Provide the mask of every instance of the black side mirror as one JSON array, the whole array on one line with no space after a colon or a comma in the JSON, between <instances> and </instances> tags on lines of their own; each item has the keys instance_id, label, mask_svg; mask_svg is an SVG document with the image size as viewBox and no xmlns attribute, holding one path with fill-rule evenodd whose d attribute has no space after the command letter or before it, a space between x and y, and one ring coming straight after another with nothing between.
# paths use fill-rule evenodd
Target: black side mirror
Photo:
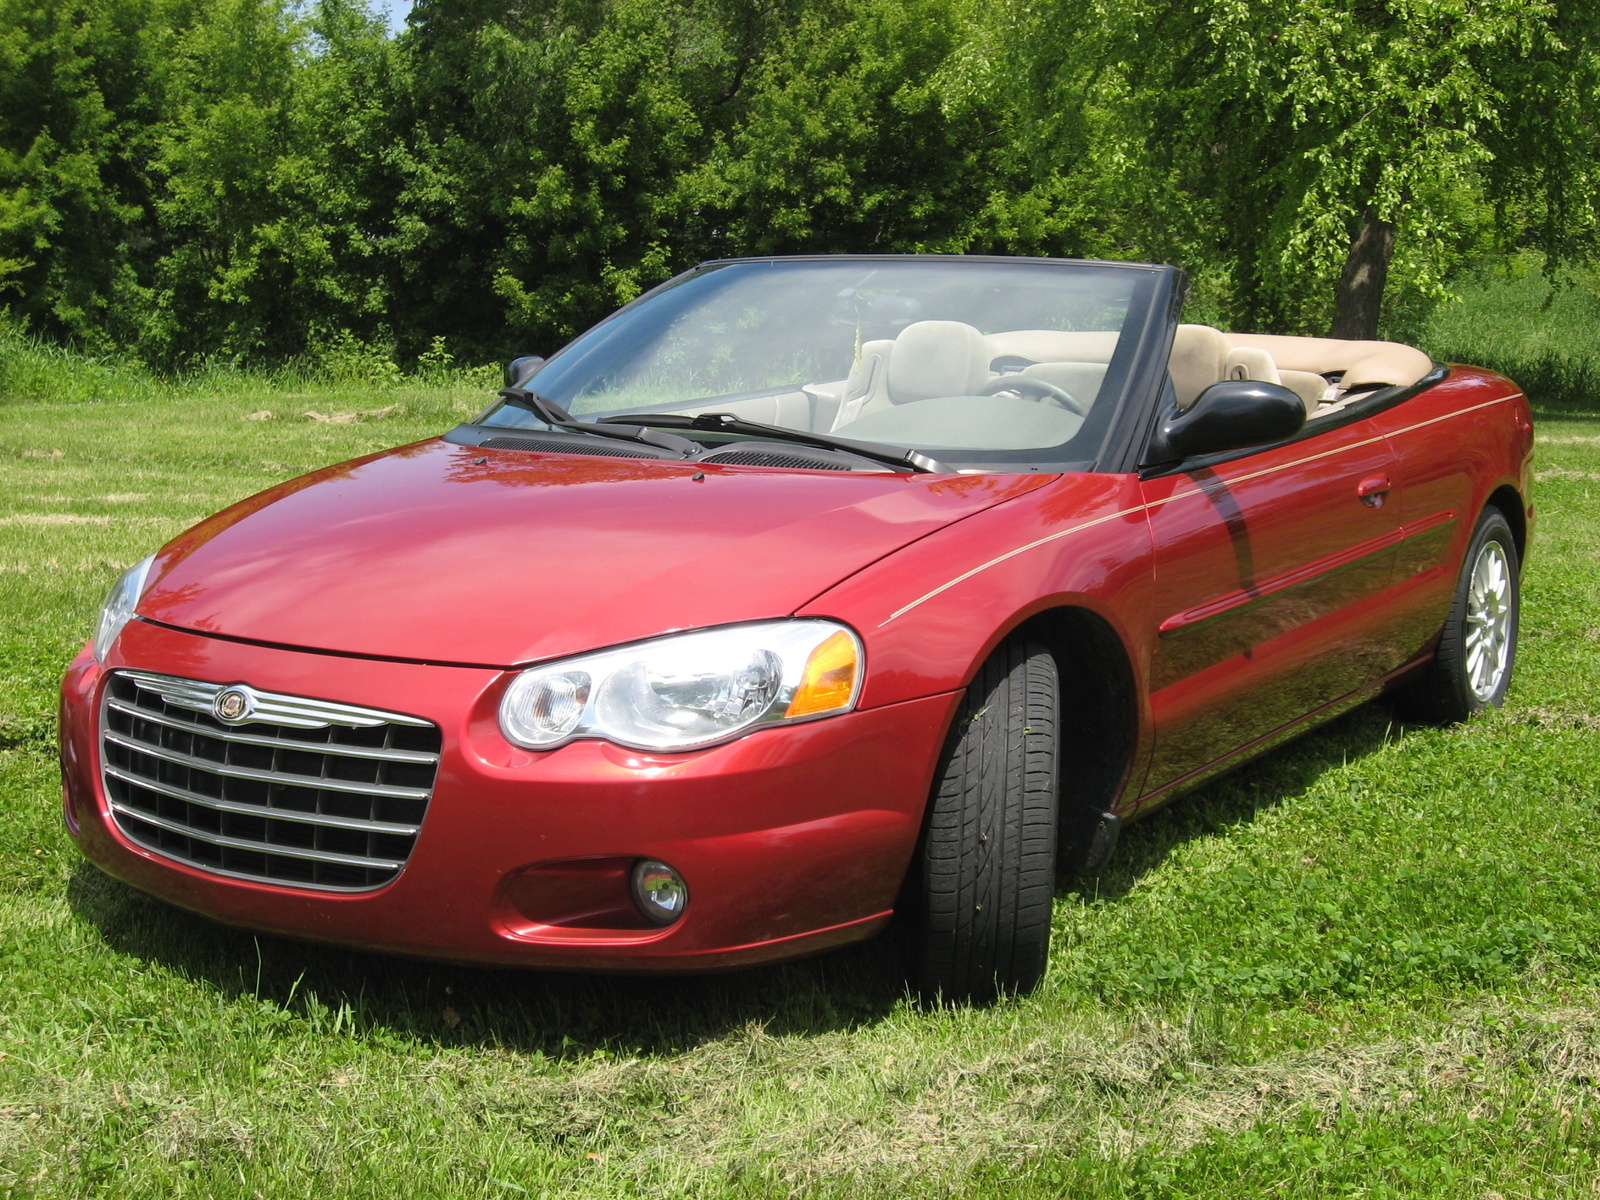
<instances>
[{"instance_id":1,"label":"black side mirror","mask_svg":"<svg viewBox=\"0 0 1600 1200\"><path fill-rule=\"evenodd\" d=\"M506 387L521 387L546 360L540 356L523 356L509 360L504 369L504 381Z\"/></svg>"},{"instance_id":2,"label":"black side mirror","mask_svg":"<svg viewBox=\"0 0 1600 1200\"><path fill-rule=\"evenodd\" d=\"M1307 415L1303 401L1296 393L1280 385L1252 380L1227 380L1208 386L1188 409L1170 408L1149 445L1144 461L1148 465L1174 462L1230 450L1268 444L1294 436L1304 427Z\"/></svg>"}]
</instances>

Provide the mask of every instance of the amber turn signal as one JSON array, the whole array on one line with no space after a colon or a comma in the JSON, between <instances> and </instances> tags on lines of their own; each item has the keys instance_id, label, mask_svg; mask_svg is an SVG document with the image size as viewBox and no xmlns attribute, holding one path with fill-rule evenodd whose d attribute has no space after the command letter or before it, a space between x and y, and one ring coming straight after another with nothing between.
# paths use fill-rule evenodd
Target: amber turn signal
<instances>
[{"instance_id":1,"label":"amber turn signal","mask_svg":"<svg viewBox=\"0 0 1600 1200\"><path fill-rule=\"evenodd\" d=\"M828 637L812 651L806 663L801 680L784 715L790 718L826 712L847 707L853 698L859 667L855 639L841 630Z\"/></svg>"}]
</instances>

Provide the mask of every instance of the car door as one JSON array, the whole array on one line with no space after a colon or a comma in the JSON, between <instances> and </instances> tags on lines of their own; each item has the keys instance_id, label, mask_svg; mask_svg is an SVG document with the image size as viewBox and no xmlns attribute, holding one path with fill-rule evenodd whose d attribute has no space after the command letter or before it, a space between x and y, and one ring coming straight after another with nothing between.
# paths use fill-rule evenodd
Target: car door
<instances>
[{"instance_id":1,"label":"car door","mask_svg":"<svg viewBox=\"0 0 1600 1200\"><path fill-rule=\"evenodd\" d=\"M1394 569L1400 505L1391 501L1399 470L1387 440L1368 420L1306 434L1290 443L1148 478L1141 483L1154 543L1154 578L1149 686L1154 745L1145 794L1179 783L1208 765L1376 679L1400 663L1399 634L1384 611L1384 595Z\"/></svg>"}]
</instances>

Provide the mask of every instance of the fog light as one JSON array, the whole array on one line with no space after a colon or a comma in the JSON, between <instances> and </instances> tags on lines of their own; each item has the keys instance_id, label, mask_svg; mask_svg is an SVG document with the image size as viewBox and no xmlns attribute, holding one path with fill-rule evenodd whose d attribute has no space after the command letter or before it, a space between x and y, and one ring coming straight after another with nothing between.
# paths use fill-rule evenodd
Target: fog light
<instances>
[{"instance_id":1,"label":"fog light","mask_svg":"<svg viewBox=\"0 0 1600 1200\"><path fill-rule=\"evenodd\" d=\"M641 860L633 867L631 883L634 900L640 911L651 920L662 925L671 924L682 916L688 902L688 892L686 884L676 871L665 863L654 860Z\"/></svg>"}]
</instances>

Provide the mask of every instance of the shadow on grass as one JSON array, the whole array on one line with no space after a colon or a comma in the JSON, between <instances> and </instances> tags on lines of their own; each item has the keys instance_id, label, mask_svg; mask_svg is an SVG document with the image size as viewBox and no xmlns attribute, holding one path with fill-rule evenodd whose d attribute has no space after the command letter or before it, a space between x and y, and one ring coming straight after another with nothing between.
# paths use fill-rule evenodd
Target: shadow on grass
<instances>
[{"instance_id":1,"label":"shadow on grass","mask_svg":"<svg viewBox=\"0 0 1600 1200\"><path fill-rule=\"evenodd\" d=\"M1110 862L1097 878L1062 879L1057 895L1079 903L1119 901L1148 873L1158 868L1175 849L1196 838L1212 836L1253 820L1260 813L1306 792L1327 772L1379 750L1403 728L1388 702L1381 699L1363 704L1330 723L1232 771L1126 827Z\"/></svg>"},{"instance_id":2,"label":"shadow on grass","mask_svg":"<svg viewBox=\"0 0 1600 1200\"><path fill-rule=\"evenodd\" d=\"M497 1047L561 1058L586 1056L600 1049L617 1054L673 1054L755 1025L774 1035L814 1035L869 1026L885 1018L906 996L907 951L896 931L867 943L797 962L714 976L612 976L461 967L317 946L233 929L155 901L81 862L68 885L68 901L114 951L162 965L181 976L207 983L229 998L252 997L357 1037ZM1257 813L1303 792L1328 770L1380 748L1394 727L1388 707L1379 703L1363 707L1185 797L1126 830L1112 862L1098 880L1062 880L1057 893L1070 902L1117 901L1183 843L1251 821Z\"/></svg>"},{"instance_id":3,"label":"shadow on grass","mask_svg":"<svg viewBox=\"0 0 1600 1200\"><path fill-rule=\"evenodd\" d=\"M818 1034L870 1025L888 1013L905 995L905 967L895 939L886 938L797 962L708 976L619 976L459 966L302 943L224 926L146 896L82 862L68 883L70 908L94 926L112 950L159 964L182 976L205 982L229 998L252 997L362 1036L388 1035L446 1045L496 1046L558 1058L585 1056L602 1049L617 1054L674 1053L755 1025L774 1035Z\"/></svg>"}]
</instances>

